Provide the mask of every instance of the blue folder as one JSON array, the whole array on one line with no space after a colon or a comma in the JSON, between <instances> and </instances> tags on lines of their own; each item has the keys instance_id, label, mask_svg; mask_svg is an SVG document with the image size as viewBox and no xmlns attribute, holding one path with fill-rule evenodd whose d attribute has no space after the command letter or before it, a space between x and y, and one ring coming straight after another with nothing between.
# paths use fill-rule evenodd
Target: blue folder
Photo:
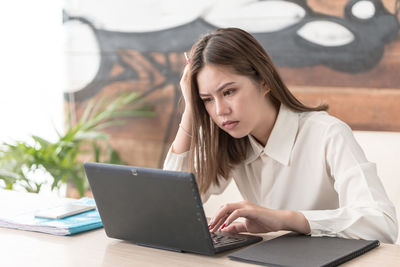
<instances>
[{"instance_id":1,"label":"blue folder","mask_svg":"<svg viewBox=\"0 0 400 267\"><path fill-rule=\"evenodd\" d=\"M64 219L54 219L38 218L34 216L35 211L27 212L7 218L2 218L0 215L0 227L4 227L24 230L40 232L57 235L70 235L102 227L102 222L97 209L75 215L63 218ZM86 197L75 201L71 203L82 204L96 205L94 199Z\"/></svg>"}]
</instances>

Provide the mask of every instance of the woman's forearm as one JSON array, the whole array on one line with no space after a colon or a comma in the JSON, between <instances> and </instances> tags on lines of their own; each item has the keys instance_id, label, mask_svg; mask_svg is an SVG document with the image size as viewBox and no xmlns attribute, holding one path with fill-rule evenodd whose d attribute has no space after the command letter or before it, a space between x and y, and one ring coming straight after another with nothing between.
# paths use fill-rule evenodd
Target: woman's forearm
<instances>
[{"instance_id":1,"label":"woman's forearm","mask_svg":"<svg viewBox=\"0 0 400 267\"><path fill-rule=\"evenodd\" d=\"M179 154L188 151L190 148L192 132L192 121L191 110L186 108L182 116L181 123L172 146L172 152Z\"/></svg>"},{"instance_id":2,"label":"woman's forearm","mask_svg":"<svg viewBox=\"0 0 400 267\"><path fill-rule=\"evenodd\" d=\"M293 231L305 234L309 234L311 231L310 226L307 219L305 217L301 212L288 210L282 210L284 218L283 220L284 224L282 227L283 229L281 230L286 230Z\"/></svg>"}]
</instances>

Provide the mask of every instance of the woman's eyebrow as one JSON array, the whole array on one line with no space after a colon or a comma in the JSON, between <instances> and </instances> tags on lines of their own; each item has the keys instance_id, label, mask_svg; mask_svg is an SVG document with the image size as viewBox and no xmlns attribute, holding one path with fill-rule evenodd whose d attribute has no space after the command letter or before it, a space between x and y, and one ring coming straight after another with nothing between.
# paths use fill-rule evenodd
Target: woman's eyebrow
<instances>
[{"instance_id":1,"label":"woman's eyebrow","mask_svg":"<svg viewBox=\"0 0 400 267\"><path fill-rule=\"evenodd\" d=\"M233 85L231 84L235 84L235 82L228 82L222 85L218 88L216 89L216 93L220 92L222 90L228 86ZM198 94L202 97L209 96L209 94L204 94L200 93Z\"/></svg>"}]
</instances>

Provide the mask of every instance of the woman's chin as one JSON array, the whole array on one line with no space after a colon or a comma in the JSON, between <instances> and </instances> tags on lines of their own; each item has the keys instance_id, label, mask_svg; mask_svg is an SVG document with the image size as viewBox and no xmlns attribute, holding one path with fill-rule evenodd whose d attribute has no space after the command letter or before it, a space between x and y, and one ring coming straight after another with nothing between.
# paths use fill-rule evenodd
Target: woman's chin
<instances>
[{"instance_id":1,"label":"woman's chin","mask_svg":"<svg viewBox=\"0 0 400 267\"><path fill-rule=\"evenodd\" d=\"M231 131L226 131L230 136L236 139L239 139L244 137L248 135L247 133L242 133Z\"/></svg>"}]
</instances>

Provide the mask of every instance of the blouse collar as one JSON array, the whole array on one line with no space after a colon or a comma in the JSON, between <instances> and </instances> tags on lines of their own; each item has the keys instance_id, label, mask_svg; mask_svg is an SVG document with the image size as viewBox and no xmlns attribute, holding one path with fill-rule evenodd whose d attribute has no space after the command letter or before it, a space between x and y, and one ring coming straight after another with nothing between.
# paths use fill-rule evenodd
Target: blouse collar
<instances>
[{"instance_id":1,"label":"blouse collar","mask_svg":"<svg viewBox=\"0 0 400 267\"><path fill-rule=\"evenodd\" d=\"M249 134L248 136L250 145L249 153L247 159L244 163L248 164L252 162L258 158L263 152L275 160L286 166L288 165L292 149L293 148L297 133L299 124L299 113L291 110L285 105L281 104L277 118L269 138L265 147L259 144L254 137Z\"/></svg>"}]
</instances>

